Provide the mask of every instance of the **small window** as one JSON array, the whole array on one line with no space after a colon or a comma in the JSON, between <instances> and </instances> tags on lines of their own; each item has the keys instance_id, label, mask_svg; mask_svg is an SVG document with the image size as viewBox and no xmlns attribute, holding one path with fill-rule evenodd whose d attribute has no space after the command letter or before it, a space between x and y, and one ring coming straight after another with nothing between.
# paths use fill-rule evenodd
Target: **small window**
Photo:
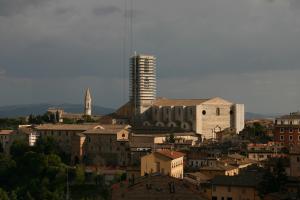
<instances>
[{"instance_id":1,"label":"small window","mask_svg":"<svg viewBox=\"0 0 300 200\"><path fill-rule=\"evenodd\" d=\"M124 132L122 135L123 139L125 136Z\"/></svg>"},{"instance_id":2,"label":"small window","mask_svg":"<svg viewBox=\"0 0 300 200\"><path fill-rule=\"evenodd\" d=\"M284 128L280 128L280 133L284 133Z\"/></svg>"},{"instance_id":3,"label":"small window","mask_svg":"<svg viewBox=\"0 0 300 200\"><path fill-rule=\"evenodd\" d=\"M300 134L298 137L298 141L300 141Z\"/></svg>"},{"instance_id":4,"label":"small window","mask_svg":"<svg viewBox=\"0 0 300 200\"><path fill-rule=\"evenodd\" d=\"M290 142L291 141L293 140L293 136L291 134L289 137Z\"/></svg>"},{"instance_id":5,"label":"small window","mask_svg":"<svg viewBox=\"0 0 300 200\"><path fill-rule=\"evenodd\" d=\"M284 139L284 135L280 135L280 140L283 141Z\"/></svg>"},{"instance_id":6,"label":"small window","mask_svg":"<svg viewBox=\"0 0 300 200\"><path fill-rule=\"evenodd\" d=\"M231 109L229 113L231 114L229 115L231 115L235 114L234 113L233 109L232 111Z\"/></svg>"},{"instance_id":7,"label":"small window","mask_svg":"<svg viewBox=\"0 0 300 200\"><path fill-rule=\"evenodd\" d=\"M204 109L202 112L203 115L206 115L206 111Z\"/></svg>"},{"instance_id":8,"label":"small window","mask_svg":"<svg viewBox=\"0 0 300 200\"><path fill-rule=\"evenodd\" d=\"M300 128L298 128L298 133L300 133Z\"/></svg>"},{"instance_id":9,"label":"small window","mask_svg":"<svg viewBox=\"0 0 300 200\"><path fill-rule=\"evenodd\" d=\"M216 115L219 116L220 114L220 108L217 108L216 111Z\"/></svg>"},{"instance_id":10,"label":"small window","mask_svg":"<svg viewBox=\"0 0 300 200\"><path fill-rule=\"evenodd\" d=\"M293 129L291 127L289 130L290 133L293 133Z\"/></svg>"},{"instance_id":11,"label":"small window","mask_svg":"<svg viewBox=\"0 0 300 200\"><path fill-rule=\"evenodd\" d=\"M294 122L290 121L290 125L294 124L292 123Z\"/></svg>"}]
</instances>

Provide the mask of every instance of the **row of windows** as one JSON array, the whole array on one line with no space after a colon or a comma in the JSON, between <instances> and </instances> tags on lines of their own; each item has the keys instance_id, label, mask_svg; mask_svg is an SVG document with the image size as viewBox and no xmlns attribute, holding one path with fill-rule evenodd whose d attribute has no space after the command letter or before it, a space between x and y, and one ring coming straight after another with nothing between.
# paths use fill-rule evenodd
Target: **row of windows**
<instances>
[{"instance_id":1,"label":"row of windows","mask_svg":"<svg viewBox=\"0 0 300 200\"><path fill-rule=\"evenodd\" d=\"M280 140L283 141L284 141L284 135L280 135ZM292 141L293 141L293 135L289 135L289 140ZM298 141L300 141L300 134L298 137Z\"/></svg>"},{"instance_id":2,"label":"row of windows","mask_svg":"<svg viewBox=\"0 0 300 200\"><path fill-rule=\"evenodd\" d=\"M275 120L275 124L278 125L299 125L300 124L300 120Z\"/></svg>"},{"instance_id":3,"label":"row of windows","mask_svg":"<svg viewBox=\"0 0 300 200\"><path fill-rule=\"evenodd\" d=\"M62 131L45 131L44 133L45 135L49 135L54 136L54 135L63 136L61 135L70 136L73 135L74 137L76 133L74 132L70 132L66 131L65 130L64 135Z\"/></svg>"},{"instance_id":4,"label":"row of windows","mask_svg":"<svg viewBox=\"0 0 300 200\"><path fill-rule=\"evenodd\" d=\"M296 132L300 133L300 128L292 129L294 128L280 128L280 133L288 132L291 133Z\"/></svg>"},{"instance_id":5,"label":"row of windows","mask_svg":"<svg viewBox=\"0 0 300 200\"><path fill-rule=\"evenodd\" d=\"M220 108L216 108L216 116L220 116L221 114L221 109ZM202 113L202 115L206 115L207 111L205 110L203 110ZM232 111L231 109L229 112L230 115L233 115L234 113L233 109Z\"/></svg>"},{"instance_id":6,"label":"row of windows","mask_svg":"<svg viewBox=\"0 0 300 200\"><path fill-rule=\"evenodd\" d=\"M172 162L171 167L174 168L178 166L183 164L183 161L181 160L182 161Z\"/></svg>"},{"instance_id":7,"label":"row of windows","mask_svg":"<svg viewBox=\"0 0 300 200\"><path fill-rule=\"evenodd\" d=\"M221 115L221 110L220 108L216 108L216 115L219 116ZM187 114L193 115L193 109L188 110L189 113ZM202 110L202 115L206 115L207 113L207 111L206 110ZM154 109L155 116L156 114L157 116L158 110L159 109ZM181 109L178 109L177 113L179 114L177 115L181 115ZM234 114L234 112L235 111L231 110L229 112L230 115ZM167 109L166 112L167 116L170 112L170 111L171 110Z\"/></svg>"}]
</instances>

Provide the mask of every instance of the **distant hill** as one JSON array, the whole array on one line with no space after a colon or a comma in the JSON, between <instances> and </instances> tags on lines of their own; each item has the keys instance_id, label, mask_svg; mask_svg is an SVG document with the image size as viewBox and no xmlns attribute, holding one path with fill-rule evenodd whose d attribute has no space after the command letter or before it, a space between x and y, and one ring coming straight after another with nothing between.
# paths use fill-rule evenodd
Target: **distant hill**
<instances>
[{"instance_id":1,"label":"distant hill","mask_svg":"<svg viewBox=\"0 0 300 200\"><path fill-rule=\"evenodd\" d=\"M245 114L245 118L246 120L261 119L272 119L277 117L281 115L279 114L261 114L249 112L246 112Z\"/></svg>"},{"instance_id":2,"label":"distant hill","mask_svg":"<svg viewBox=\"0 0 300 200\"><path fill-rule=\"evenodd\" d=\"M40 115L45 113L49 107L53 107L60 108L64 109L65 112L74 113L83 113L83 105L79 104L29 104L27 105L18 105L4 106L0 107L0 118L8 117L12 117L27 116L31 114L36 115ZM93 106L93 114L98 115L102 115L114 112L114 109L102 107L100 106Z\"/></svg>"},{"instance_id":3,"label":"distant hill","mask_svg":"<svg viewBox=\"0 0 300 200\"><path fill-rule=\"evenodd\" d=\"M44 114L47 110L48 108L53 107L60 108L64 109L65 112L74 113L83 113L83 105L79 104L30 104L26 105L21 105L1 106L0 109L0 118L8 117L12 117L27 116L31 114L35 115L39 115ZM247 112L245 114L245 119L249 120L254 119L259 119L274 118L280 115L278 114L261 114L257 113ZM115 109L98 106L93 106L93 114L98 115L102 115L111 113L115 111Z\"/></svg>"}]
</instances>

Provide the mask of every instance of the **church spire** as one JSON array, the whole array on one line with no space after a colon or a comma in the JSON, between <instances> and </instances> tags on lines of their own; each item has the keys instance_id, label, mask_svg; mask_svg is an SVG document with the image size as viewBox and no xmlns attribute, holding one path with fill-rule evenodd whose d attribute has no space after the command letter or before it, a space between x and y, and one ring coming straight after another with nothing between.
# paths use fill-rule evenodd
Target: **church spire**
<instances>
[{"instance_id":1,"label":"church spire","mask_svg":"<svg viewBox=\"0 0 300 200\"><path fill-rule=\"evenodd\" d=\"M92 112L92 100L90 92L90 91L89 87L86 91L85 96L85 105L84 114L90 116L91 116Z\"/></svg>"}]
</instances>

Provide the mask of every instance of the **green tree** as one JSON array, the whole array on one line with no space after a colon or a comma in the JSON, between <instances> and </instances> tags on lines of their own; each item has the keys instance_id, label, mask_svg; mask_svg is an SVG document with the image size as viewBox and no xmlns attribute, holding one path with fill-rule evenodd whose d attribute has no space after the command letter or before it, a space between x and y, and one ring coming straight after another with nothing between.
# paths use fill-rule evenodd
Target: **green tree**
<instances>
[{"instance_id":1,"label":"green tree","mask_svg":"<svg viewBox=\"0 0 300 200\"><path fill-rule=\"evenodd\" d=\"M0 199L3 200L9 200L7 192L5 191L1 188L0 189Z\"/></svg>"},{"instance_id":2,"label":"green tree","mask_svg":"<svg viewBox=\"0 0 300 200\"><path fill-rule=\"evenodd\" d=\"M37 152L47 154L45 155L52 154L59 154L60 152L60 148L57 142L54 137L46 136L48 137L40 137L37 141L34 150Z\"/></svg>"},{"instance_id":3,"label":"green tree","mask_svg":"<svg viewBox=\"0 0 300 200\"><path fill-rule=\"evenodd\" d=\"M11 188L13 179L14 178L14 174L16 170L16 162L6 155L4 154L0 154L0 187L7 189Z\"/></svg>"},{"instance_id":4,"label":"green tree","mask_svg":"<svg viewBox=\"0 0 300 200\"><path fill-rule=\"evenodd\" d=\"M15 140L11 146L10 149L10 153L13 159L17 159L21 157L27 152L30 150L30 147L26 141L22 140Z\"/></svg>"},{"instance_id":5,"label":"green tree","mask_svg":"<svg viewBox=\"0 0 300 200\"><path fill-rule=\"evenodd\" d=\"M83 184L85 181L85 174L84 167L80 165L77 165L75 171L75 183L79 185Z\"/></svg>"},{"instance_id":6,"label":"green tree","mask_svg":"<svg viewBox=\"0 0 300 200\"><path fill-rule=\"evenodd\" d=\"M16 192L14 191L13 190L9 196L9 199L12 200L18 200L18 197Z\"/></svg>"}]
</instances>

